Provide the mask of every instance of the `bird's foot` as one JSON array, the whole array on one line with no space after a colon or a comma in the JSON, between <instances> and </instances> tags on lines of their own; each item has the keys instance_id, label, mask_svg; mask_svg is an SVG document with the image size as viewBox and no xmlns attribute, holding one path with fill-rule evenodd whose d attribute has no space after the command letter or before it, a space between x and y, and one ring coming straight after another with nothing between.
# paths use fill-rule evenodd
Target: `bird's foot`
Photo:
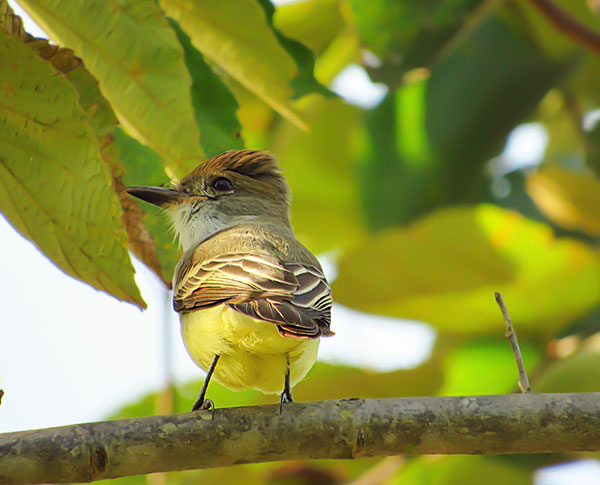
<instances>
[{"instance_id":1,"label":"bird's foot","mask_svg":"<svg viewBox=\"0 0 600 485\"><path fill-rule=\"evenodd\" d=\"M210 399L205 399L201 401L200 398L194 405L192 408L192 412L194 412L200 410L205 410L212 411L212 416L214 420L215 407L214 402Z\"/></svg>"},{"instance_id":2,"label":"bird's foot","mask_svg":"<svg viewBox=\"0 0 600 485\"><path fill-rule=\"evenodd\" d=\"M293 402L292 396L290 391L288 390L284 390L284 391L281 395L280 402L279 413L281 416L283 409L283 404L285 403L289 403Z\"/></svg>"}]
</instances>

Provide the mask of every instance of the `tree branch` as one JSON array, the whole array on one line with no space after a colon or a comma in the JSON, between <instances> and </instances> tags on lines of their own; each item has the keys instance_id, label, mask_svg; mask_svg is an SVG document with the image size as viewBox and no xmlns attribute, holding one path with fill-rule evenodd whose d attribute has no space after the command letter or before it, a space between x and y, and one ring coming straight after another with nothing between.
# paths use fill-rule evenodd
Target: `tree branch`
<instances>
[{"instance_id":1,"label":"tree branch","mask_svg":"<svg viewBox=\"0 0 600 485\"><path fill-rule=\"evenodd\" d=\"M499 292L495 292L495 298L504 318L506 329L505 335L509 342L513 351L518 370L519 376L518 384L521 392L526 393L531 392L531 387L529 383L528 376L523 361L517 337L515 332L509 315L502 296Z\"/></svg>"},{"instance_id":2,"label":"tree branch","mask_svg":"<svg viewBox=\"0 0 600 485\"><path fill-rule=\"evenodd\" d=\"M573 17L566 11L549 0L529 0L544 16L548 18L553 25L559 30L576 42L599 54L600 54L600 35Z\"/></svg>"},{"instance_id":3,"label":"tree branch","mask_svg":"<svg viewBox=\"0 0 600 485\"><path fill-rule=\"evenodd\" d=\"M149 473L293 459L324 458L351 459L357 457L382 456L399 454L530 453L581 451L600 451L600 393L580 394L524 394L466 397L435 397L365 400L324 401L307 403L287 403L280 417L277 405L217 409L213 420L209 411L84 424L39 430L0 434L0 483L78 482Z\"/></svg>"}]
</instances>

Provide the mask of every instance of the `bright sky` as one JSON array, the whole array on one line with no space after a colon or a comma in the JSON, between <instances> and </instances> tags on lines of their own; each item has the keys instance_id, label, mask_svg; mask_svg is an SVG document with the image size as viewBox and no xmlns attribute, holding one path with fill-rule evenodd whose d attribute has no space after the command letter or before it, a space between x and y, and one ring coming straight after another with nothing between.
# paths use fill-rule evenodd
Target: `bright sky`
<instances>
[{"instance_id":1,"label":"bright sky","mask_svg":"<svg viewBox=\"0 0 600 485\"><path fill-rule=\"evenodd\" d=\"M0 301L3 309L0 330L0 387L6 391L0 407L0 432L31 429L100 420L123 405L136 400L144 393L160 389L168 373L178 382L199 378L203 373L189 359L182 344L177 316L171 309L170 297L151 273L135 261L136 279L149 308L143 312L129 304L123 303L69 277L59 270L31 244L17 233L4 218L0 217ZM322 340L319 358L326 361L352 364L382 370L414 366L428 357L435 337L433 330L424 324L362 314L336 305L332 317L332 327L337 336ZM385 94L385 87L373 84L360 66L351 65L334 81L332 88L350 102L364 107L376 105ZM535 124L516 134L503 153L511 168L540 161L547 142L543 129ZM577 485L600 482L600 461L586 460L572 465L544 469L536 474L535 485ZM44 34L24 15L27 31L39 36ZM328 261L324 262L331 275L336 268ZM23 11L10 0L9 4L22 16Z\"/></svg>"},{"instance_id":2,"label":"bright sky","mask_svg":"<svg viewBox=\"0 0 600 485\"><path fill-rule=\"evenodd\" d=\"M151 272L136 261L136 279L149 308L143 312L129 304L123 303L69 277L59 270L31 244L17 233L4 219L0 217L0 275L0 290L3 312L3 323L0 327L0 383L6 393L0 407L0 432L53 426L101 419L125 403L136 400L142 393L159 389L166 378L166 353L171 355L169 367L176 381L196 379L203 375L187 356L181 340L177 315L172 311L170 298ZM332 323L336 336L322 341L319 359L385 370L413 366L427 358L434 340L434 332L427 325L365 315L337 305L333 310Z\"/></svg>"}]
</instances>

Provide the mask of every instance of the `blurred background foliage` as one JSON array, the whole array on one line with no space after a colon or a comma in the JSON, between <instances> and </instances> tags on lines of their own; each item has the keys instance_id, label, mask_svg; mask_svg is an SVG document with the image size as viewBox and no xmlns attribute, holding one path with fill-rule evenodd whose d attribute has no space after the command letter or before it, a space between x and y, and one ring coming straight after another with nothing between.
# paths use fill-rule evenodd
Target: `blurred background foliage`
<instances>
[{"instance_id":1,"label":"blurred background foliage","mask_svg":"<svg viewBox=\"0 0 600 485\"><path fill-rule=\"evenodd\" d=\"M317 254L327 254L337 265L333 300L364 312L424 321L438 332L430 358L416 367L386 373L319 362L294 392L297 400L498 393L515 392L517 374L493 292L503 293L517 330L535 392L600 391L600 42L595 53L562 33L531 2L511 0L303 0L274 7L269 0L68 2L59 0L18 0L24 9L48 33L53 43L27 34L5 0L0 0L0 83L3 104L0 113L0 208L8 220L66 273L112 295L142 307L146 305L135 284L128 251L146 263L168 285L178 253L164 219L150 206L133 202L121 192L126 185L166 185L208 157L232 148L270 149L279 159L293 191L292 219L298 238ZM121 483L344 483L461 484L478 483L532 483L533 471L544 465L569 460L574 456L514 457L457 456L254 465L122 479ZM195 382L144 398L118 411L116 418L189 410L200 385ZM349 71L369 77L382 95L356 101L332 92ZM555 0L580 25L600 33L599 2ZM273 401L257 392L232 393L213 382L210 394L220 407Z\"/></svg>"}]
</instances>

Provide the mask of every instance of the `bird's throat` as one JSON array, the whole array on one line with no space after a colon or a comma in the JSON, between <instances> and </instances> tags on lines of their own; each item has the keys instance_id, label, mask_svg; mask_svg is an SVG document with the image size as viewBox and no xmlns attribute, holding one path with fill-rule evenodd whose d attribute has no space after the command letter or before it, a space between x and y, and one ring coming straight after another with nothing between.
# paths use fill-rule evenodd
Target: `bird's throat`
<instances>
[{"instance_id":1,"label":"bird's throat","mask_svg":"<svg viewBox=\"0 0 600 485\"><path fill-rule=\"evenodd\" d=\"M230 216L218 210L205 207L201 210L194 212L193 207L176 206L166 210L172 222L173 228L178 238L180 246L184 253L189 249L194 247L216 233L225 229L249 222L257 220L259 216L249 215Z\"/></svg>"}]
</instances>

